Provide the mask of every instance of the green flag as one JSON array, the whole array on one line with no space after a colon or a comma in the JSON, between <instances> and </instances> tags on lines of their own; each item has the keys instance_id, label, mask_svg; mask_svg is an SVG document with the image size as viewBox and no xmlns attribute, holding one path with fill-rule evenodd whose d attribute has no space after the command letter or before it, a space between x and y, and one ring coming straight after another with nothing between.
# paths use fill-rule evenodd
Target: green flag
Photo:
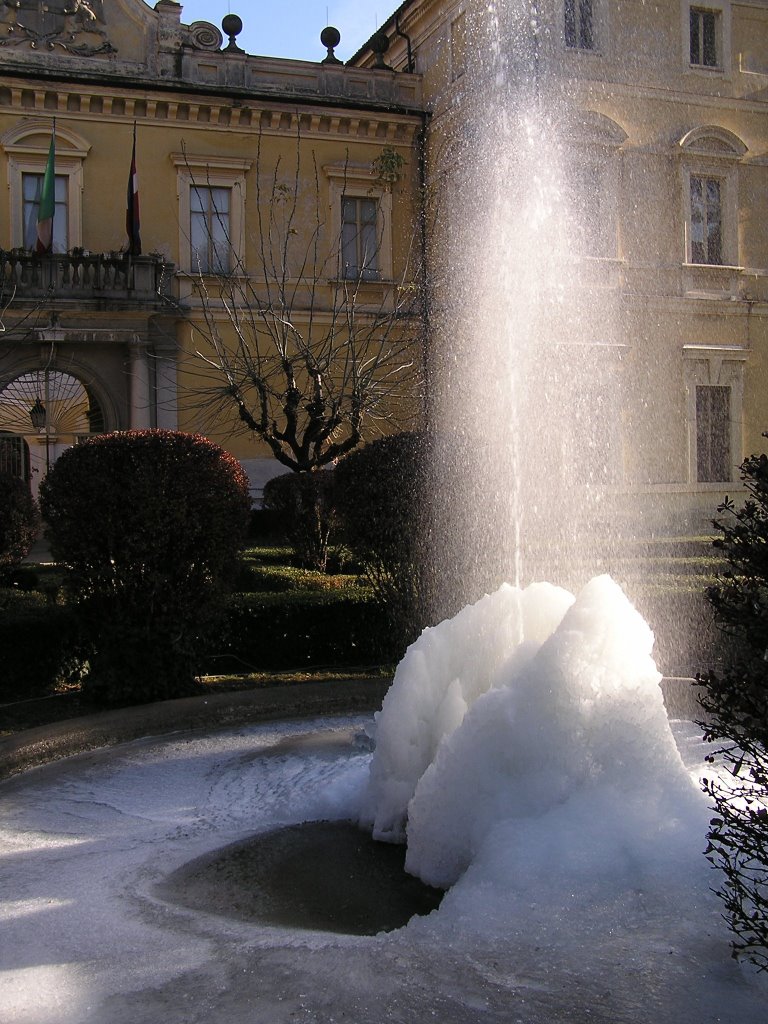
<instances>
[{"instance_id":1,"label":"green flag","mask_svg":"<svg viewBox=\"0 0 768 1024\"><path fill-rule=\"evenodd\" d=\"M52 252L54 215L55 207L55 124L54 124L46 166L43 178L37 221L37 240L35 250L39 255Z\"/></svg>"}]
</instances>

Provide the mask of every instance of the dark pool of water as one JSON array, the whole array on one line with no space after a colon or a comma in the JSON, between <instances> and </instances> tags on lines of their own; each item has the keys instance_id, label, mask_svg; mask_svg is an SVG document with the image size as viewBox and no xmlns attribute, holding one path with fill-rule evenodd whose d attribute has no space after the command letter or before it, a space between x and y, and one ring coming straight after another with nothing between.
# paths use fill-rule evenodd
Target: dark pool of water
<instances>
[{"instance_id":1,"label":"dark pool of water","mask_svg":"<svg viewBox=\"0 0 768 1024\"><path fill-rule=\"evenodd\" d=\"M427 914L439 906L443 891L430 888L404 871L405 847L377 842L351 822L308 822L257 835L197 859L180 868L156 887L161 899L189 908L243 920L296 928L367 936L401 927L415 914Z\"/></svg>"}]
</instances>

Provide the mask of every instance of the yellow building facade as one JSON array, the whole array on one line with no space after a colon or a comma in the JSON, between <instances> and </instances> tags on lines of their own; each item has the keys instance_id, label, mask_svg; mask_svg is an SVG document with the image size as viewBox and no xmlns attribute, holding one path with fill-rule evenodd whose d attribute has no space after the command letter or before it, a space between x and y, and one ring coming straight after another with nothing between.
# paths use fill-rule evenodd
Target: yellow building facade
<instances>
[{"instance_id":1,"label":"yellow building facade","mask_svg":"<svg viewBox=\"0 0 768 1024\"><path fill-rule=\"evenodd\" d=\"M176 0L113 0L79 4L24 0L0 7L0 317L0 456L4 468L38 482L59 452L91 432L160 426L204 432L241 458L257 497L266 479L286 469L244 424L231 400L228 372L248 376L236 349L251 328L251 342L293 345L299 336L325 352L325 393L333 392L345 337L384 334L403 381L421 364L418 349L404 355L415 329L406 327L405 298L413 294L417 149L423 122L420 76L344 67L318 40L318 63L249 56L236 45L240 19L225 19L229 38L208 22L185 25ZM364 437L415 415L404 385L365 398ZM37 254L37 224L52 136L55 143L55 203L52 250ZM129 244L126 196L135 137L141 253ZM286 383L275 378L271 383L278 409ZM259 417L258 397L243 387L253 415ZM333 437L344 440L343 421Z\"/></svg>"},{"instance_id":2,"label":"yellow building facade","mask_svg":"<svg viewBox=\"0 0 768 1024\"><path fill-rule=\"evenodd\" d=\"M183 24L180 3L121 0L75 4L23 0L0 8L0 254L3 332L0 336L0 431L4 465L36 480L64 446L92 431L157 426L203 431L242 459L257 496L266 478L285 469L247 427L227 391L229 372L242 384L250 368L236 355L252 311L262 328L268 310L272 341L300 335L336 358L356 325L415 338L413 302L427 279L432 320L427 353L394 343L394 361L426 367L427 390L455 356L441 308L457 281L445 269L462 245L452 211L471 207L465 164L483 145L484 83L489 61L502 59L509 82L534 81L536 102L558 114L557 154L573 187L565 201L580 244L568 269L573 307L583 304L597 352L613 351L632 404L597 394L604 413L598 430L611 434L611 461L577 470L623 496L648 518L701 524L736 480L742 456L762 448L768 423L768 2L764 0L665 0L653 5L612 0L542 0L531 12L524 4L406 0L346 66L334 62L332 33L314 63L250 56L238 49L236 19L229 39L209 23ZM57 189L53 255L34 256L36 204L55 120ZM363 436L413 421L416 373L384 395ZM135 127L143 254L126 256L126 188ZM558 455L566 472L573 460L565 438ZM432 216L434 196L450 214ZM553 316L551 332L569 327Z\"/></svg>"}]
</instances>

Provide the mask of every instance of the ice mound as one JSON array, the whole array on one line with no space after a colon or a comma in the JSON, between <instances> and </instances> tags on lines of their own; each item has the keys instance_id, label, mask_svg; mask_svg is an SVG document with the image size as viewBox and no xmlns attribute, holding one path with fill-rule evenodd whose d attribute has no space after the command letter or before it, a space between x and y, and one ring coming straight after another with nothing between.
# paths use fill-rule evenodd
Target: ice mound
<instances>
[{"instance_id":1,"label":"ice mound","mask_svg":"<svg viewBox=\"0 0 768 1024\"><path fill-rule=\"evenodd\" d=\"M425 629L419 639L407 649L376 719L376 751L372 763L368 790L360 823L372 829L374 838L394 842L404 841L409 803L422 776L434 759L441 742L461 724L469 706L508 675L512 665L522 666L554 631L575 598L566 591L546 583L535 583L523 590L504 584L494 595L488 595L437 626Z\"/></svg>"},{"instance_id":2,"label":"ice mound","mask_svg":"<svg viewBox=\"0 0 768 1024\"><path fill-rule=\"evenodd\" d=\"M378 838L400 839L407 833L407 869L430 884L449 887L475 862L483 862L489 875L567 874L570 884L582 867L592 875L596 866L624 871L631 862L651 863L659 843L671 853L679 836L690 836L691 815L698 820L705 805L683 764L670 729L660 689L661 677L652 658L653 633L616 583L608 575L592 579L576 597L545 583L520 590L507 586L423 634L408 650L377 719L377 742L361 819Z\"/></svg>"}]
</instances>

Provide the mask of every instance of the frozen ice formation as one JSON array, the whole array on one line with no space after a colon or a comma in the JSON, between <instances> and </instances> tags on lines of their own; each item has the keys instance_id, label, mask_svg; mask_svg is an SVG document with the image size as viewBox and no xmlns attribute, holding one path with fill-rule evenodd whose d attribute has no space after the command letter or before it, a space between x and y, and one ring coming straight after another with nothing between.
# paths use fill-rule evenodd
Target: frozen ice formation
<instances>
[{"instance_id":1,"label":"frozen ice formation","mask_svg":"<svg viewBox=\"0 0 768 1024\"><path fill-rule=\"evenodd\" d=\"M377 838L408 842L407 869L432 885L452 886L472 864L483 863L492 877L504 876L512 886L535 874L572 879L581 864L628 871L630 863L654 864L661 853L672 855L677 841L704 812L704 803L681 760L665 711L658 672L652 657L653 633L619 586L606 575L593 578L576 597L544 582L521 589L506 585L443 623L425 631L406 653L377 719L377 743L360 819Z\"/></svg>"}]
</instances>

